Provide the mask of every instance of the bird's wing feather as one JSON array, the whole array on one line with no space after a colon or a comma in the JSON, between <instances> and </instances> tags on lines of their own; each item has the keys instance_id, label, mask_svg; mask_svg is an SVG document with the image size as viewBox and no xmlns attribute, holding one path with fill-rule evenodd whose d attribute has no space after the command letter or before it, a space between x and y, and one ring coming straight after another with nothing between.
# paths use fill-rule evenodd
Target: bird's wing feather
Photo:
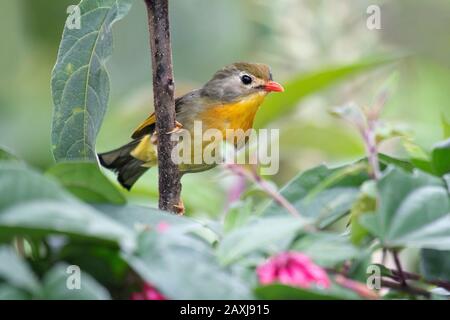
<instances>
[{"instance_id":1,"label":"bird's wing feather","mask_svg":"<svg viewBox=\"0 0 450 320\"><path fill-rule=\"evenodd\" d=\"M142 138L141 137L148 134L152 134L155 130L156 126L156 116L154 111L147 119L136 128L131 137L134 139ZM175 107L177 115L178 116L182 110L187 111L183 109L189 108L189 106L193 106L194 104L193 102L197 100L199 96L199 90L195 90L180 97L175 100Z\"/></svg>"},{"instance_id":2,"label":"bird's wing feather","mask_svg":"<svg viewBox=\"0 0 450 320\"><path fill-rule=\"evenodd\" d=\"M155 128L156 118L154 111L147 119L136 128L132 135L132 139L137 139L145 135L150 133L150 134L154 132Z\"/></svg>"}]
</instances>

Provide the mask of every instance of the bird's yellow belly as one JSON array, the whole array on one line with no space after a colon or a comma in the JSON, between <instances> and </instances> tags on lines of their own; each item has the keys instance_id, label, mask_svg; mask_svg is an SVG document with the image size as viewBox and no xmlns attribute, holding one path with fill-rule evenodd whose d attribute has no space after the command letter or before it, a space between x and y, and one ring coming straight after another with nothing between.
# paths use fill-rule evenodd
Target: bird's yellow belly
<instances>
[{"instance_id":1,"label":"bird's yellow belly","mask_svg":"<svg viewBox=\"0 0 450 320\"><path fill-rule=\"evenodd\" d=\"M223 140L227 140L237 146L241 147L246 141L246 135L241 135L253 127L254 119L259 106L264 100L265 94L257 93L241 101L234 103L211 106L199 114L194 121L201 121L203 134L209 129L215 129L220 131ZM196 172L210 169L216 165L204 163L196 163L194 156L197 153L203 154L204 149L209 145L209 149L213 149L212 144L218 144L222 141L203 141L198 146L191 142L191 163L183 163L179 165L180 171L184 173L189 172ZM148 163L148 167L156 165L157 160L156 145L151 143L148 135L141 142L131 155ZM190 133L193 141L195 138L195 131L192 123L185 124L181 123ZM237 134L238 129L242 134Z\"/></svg>"}]
</instances>

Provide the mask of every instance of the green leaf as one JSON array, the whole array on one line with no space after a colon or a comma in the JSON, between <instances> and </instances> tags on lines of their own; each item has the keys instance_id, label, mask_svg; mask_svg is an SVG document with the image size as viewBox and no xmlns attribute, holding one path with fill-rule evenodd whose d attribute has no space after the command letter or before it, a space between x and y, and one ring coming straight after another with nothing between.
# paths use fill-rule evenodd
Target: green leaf
<instances>
[{"instance_id":1,"label":"green leaf","mask_svg":"<svg viewBox=\"0 0 450 320\"><path fill-rule=\"evenodd\" d=\"M442 125L444 136L445 139L450 138L450 123L446 116L443 114L441 114L441 119Z\"/></svg>"},{"instance_id":2,"label":"green leaf","mask_svg":"<svg viewBox=\"0 0 450 320\"><path fill-rule=\"evenodd\" d=\"M131 266L146 282L150 283L170 299L247 299L251 298L250 290L240 278L229 270L219 265L214 256L211 247L203 241L181 233L175 230L168 229L167 231L158 233L150 231L143 234L140 243L138 251L133 255L128 254L123 257Z\"/></svg>"},{"instance_id":3,"label":"green leaf","mask_svg":"<svg viewBox=\"0 0 450 320\"><path fill-rule=\"evenodd\" d=\"M109 93L109 78L104 64L112 52L112 25L127 14L132 4L132 0L83 0L79 5L81 16L81 29L65 27L58 54L57 61L52 74L52 92L54 104L54 109L52 135L53 155L57 161L68 160L90 160L95 161L95 140L106 111Z\"/></svg>"},{"instance_id":4,"label":"green leaf","mask_svg":"<svg viewBox=\"0 0 450 320\"><path fill-rule=\"evenodd\" d=\"M202 225L197 221L184 216L175 215L155 208L143 206L133 205L118 206L112 205L95 205L95 208L103 212L107 216L117 221L121 224L130 228L130 229L134 229L140 226L147 230L155 227L162 222L167 223L170 227L185 230L192 230Z\"/></svg>"},{"instance_id":5,"label":"green leaf","mask_svg":"<svg viewBox=\"0 0 450 320\"><path fill-rule=\"evenodd\" d=\"M54 177L68 190L73 194L82 200L92 203L103 203L122 204L126 203L126 199L118 189L102 174L97 165L97 164L89 162L67 162L63 163L58 163L47 171L48 174Z\"/></svg>"},{"instance_id":6,"label":"green leaf","mask_svg":"<svg viewBox=\"0 0 450 320\"><path fill-rule=\"evenodd\" d=\"M7 300L25 300L30 299L31 296L25 292L19 289L9 285L5 284L0 284L0 301Z\"/></svg>"},{"instance_id":7,"label":"green leaf","mask_svg":"<svg viewBox=\"0 0 450 320\"><path fill-rule=\"evenodd\" d=\"M333 233L327 232L319 232L315 233L307 234L302 237L292 245L291 249L302 252L311 258L316 263L325 267L334 267L338 264L350 259L356 258L360 253L358 249L352 245L347 237Z\"/></svg>"},{"instance_id":8,"label":"green leaf","mask_svg":"<svg viewBox=\"0 0 450 320\"><path fill-rule=\"evenodd\" d=\"M70 277L77 276L71 272L67 272L68 265L64 263L59 263L46 273L43 280L43 299L52 300L108 300L111 298L109 292L92 277L81 269L80 272L80 289L74 288L69 290L68 281L70 282Z\"/></svg>"},{"instance_id":9,"label":"green leaf","mask_svg":"<svg viewBox=\"0 0 450 320\"><path fill-rule=\"evenodd\" d=\"M357 299L358 296L343 289L338 288L335 286L331 288L334 290L326 289L315 289L311 288L307 289L297 287L293 287L281 284L269 284L271 285L260 286L254 289L254 293L258 299L273 300L332 300L353 299Z\"/></svg>"},{"instance_id":10,"label":"green leaf","mask_svg":"<svg viewBox=\"0 0 450 320\"><path fill-rule=\"evenodd\" d=\"M427 280L433 280L450 281L450 251L444 251L428 249L422 249L420 256L420 266L421 272Z\"/></svg>"},{"instance_id":11,"label":"green leaf","mask_svg":"<svg viewBox=\"0 0 450 320\"><path fill-rule=\"evenodd\" d=\"M126 226L135 231L150 230L157 228L162 223L166 224L171 230L177 230L184 233L186 232L194 234L204 239L210 243L218 240L218 234L204 223L188 217L175 215L158 209L144 206L130 205L123 206L103 205L97 205L96 208L122 225Z\"/></svg>"},{"instance_id":12,"label":"green leaf","mask_svg":"<svg viewBox=\"0 0 450 320\"><path fill-rule=\"evenodd\" d=\"M368 250L365 250L357 258L353 260L348 271L347 272L347 277L353 280L361 282L366 282L369 274L368 275L367 269L368 271L368 266L372 264L372 252Z\"/></svg>"},{"instance_id":13,"label":"green leaf","mask_svg":"<svg viewBox=\"0 0 450 320\"><path fill-rule=\"evenodd\" d=\"M38 235L54 233L61 233L77 237L96 239L102 241L114 242L127 249L134 245L134 232L128 228L107 217L93 208L80 202L66 191L54 181L18 163L2 162L0 166L0 228L2 237L7 236L11 237L17 234L26 233L32 233Z\"/></svg>"},{"instance_id":14,"label":"green leaf","mask_svg":"<svg viewBox=\"0 0 450 320\"><path fill-rule=\"evenodd\" d=\"M253 213L252 209L253 205L252 200L248 199L244 202L238 202L233 205L228 211L225 217L224 222L224 232L227 233L242 226L249 221Z\"/></svg>"},{"instance_id":15,"label":"green leaf","mask_svg":"<svg viewBox=\"0 0 450 320\"><path fill-rule=\"evenodd\" d=\"M363 184L361 188L361 192L357 199L354 203L351 209L351 225L350 223L351 231L350 238L353 244L357 245L361 245L366 238L367 238L368 232L361 224L358 219L364 214L372 214L376 210L377 196L376 185L374 180L368 180Z\"/></svg>"},{"instance_id":16,"label":"green leaf","mask_svg":"<svg viewBox=\"0 0 450 320\"><path fill-rule=\"evenodd\" d=\"M114 245L118 245L125 250L132 250L135 245L135 236L132 230L120 224L104 215L100 212L91 207L75 201L70 203L66 202L56 201L40 200L16 205L0 212L0 233L3 235L10 235L23 234L40 236L51 234L62 234L67 235L76 239L95 241Z\"/></svg>"},{"instance_id":17,"label":"green leaf","mask_svg":"<svg viewBox=\"0 0 450 320\"><path fill-rule=\"evenodd\" d=\"M304 226L304 221L293 217L288 216L286 217L268 217L259 219L248 224L240 228L236 229L225 235L217 249L217 254L221 263L226 264L233 262L254 251L266 249L271 246L276 246L281 240L289 240L299 232Z\"/></svg>"},{"instance_id":18,"label":"green leaf","mask_svg":"<svg viewBox=\"0 0 450 320\"><path fill-rule=\"evenodd\" d=\"M405 149L409 155L411 163L416 167L426 172L434 174L434 172L430 158L430 157L421 147L410 140L409 139L403 141L403 145Z\"/></svg>"},{"instance_id":19,"label":"green leaf","mask_svg":"<svg viewBox=\"0 0 450 320\"><path fill-rule=\"evenodd\" d=\"M315 93L351 76L366 71L390 61L386 59L368 59L368 60L342 66L334 66L304 74L290 80L284 84L285 92L271 95L267 98L263 108L258 113L255 122L255 128L260 128L277 119L290 113L303 98Z\"/></svg>"},{"instance_id":20,"label":"green leaf","mask_svg":"<svg viewBox=\"0 0 450 320\"><path fill-rule=\"evenodd\" d=\"M281 189L281 194L291 203L295 206L302 216L314 219L319 227L323 228L331 224L349 212L359 193L359 187L364 181L368 179L368 175L360 170L360 164L344 166L331 169L322 165L306 171L297 176ZM286 215L287 213L284 208L279 207L273 200L263 212L263 215Z\"/></svg>"},{"instance_id":21,"label":"green leaf","mask_svg":"<svg viewBox=\"0 0 450 320\"><path fill-rule=\"evenodd\" d=\"M15 287L26 291L30 293L37 294L40 290L40 285L37 278L29 266L23 258L17 255L17 253L10 247L4 246L0 246L0 279L4 280L9 284Z\"/></svg>"},{"instance_id":22,"label":"green leaf","mask_svg":"<svg viewBox=\"0 0 450 320\"><path fill-rule=\"evenodd\" d=\"M25 166L19 163L9 162L0 162L0 211L14 204L24 202L40 199L56 200L73 201L73 200L70 194L64 191L56 182Z\"/></svg>"},{"instance_id":23,"label":"green leaf","mask_svg":"<svg viewBox=\"0 0 450 320\"><path fill-rule=\"evenodd\" d=\"M410 247L446 250L450 249L450 201L449 196L441 180L435 177L427 175L418 171L410 174L396 168L389 168L378 184L379 196L379 207L375 214L361 216L360 221L374 236L378 237L385 247Z\"/></svg>"},{"instance_id":24,"label":"green leaf","mask_svg":"<svg viewBox=\"0 0 450 320\"><path fill-rule=\"evenodd\" d=\"M414 169L414 165L409 161L408 160L400 159L387 155L388 154L379 153L378 155L380 164L386 167L389 165L394 165L406 171L411 171Z\"/></svg>"},{"instance_id":25,"label":"green leaf","mask_svg":"<svg viewBox=\"0 0 450 320\"><path fill-rule=\"evenodd\" d=\"M5 161L18 160L18 158L9 151L6 150L2 148L0 148L0 161Z\"/></svg>"},{"instance_id":26,"label":"green leaf","mask_svg":"<svg viewBox=\"0 0 450 320\"><path fill-rule=\"evenodd\" d=\"M437 175L442 176L450 172L450 138L437 144L433 147L432 154L432 164L434 171Z\"/></svg>"}]
</instances>

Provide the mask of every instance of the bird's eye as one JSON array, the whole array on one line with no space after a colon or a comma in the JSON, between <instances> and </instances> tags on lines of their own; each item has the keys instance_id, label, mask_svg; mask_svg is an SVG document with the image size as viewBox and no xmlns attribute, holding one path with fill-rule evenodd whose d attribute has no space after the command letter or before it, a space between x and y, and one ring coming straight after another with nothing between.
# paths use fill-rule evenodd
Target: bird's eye
<instances>
[{"instance_id":1,"label":"bird's eye","mask_svg":"<svg viewBox=\"0 0 450 320\"><path fill-rule=\"evenodd\" d=\"M248 85L252 83L252 79L251 77L247 75L243 75L241 78L242 83L246 85Z\"/></svg>"}]
</instances>

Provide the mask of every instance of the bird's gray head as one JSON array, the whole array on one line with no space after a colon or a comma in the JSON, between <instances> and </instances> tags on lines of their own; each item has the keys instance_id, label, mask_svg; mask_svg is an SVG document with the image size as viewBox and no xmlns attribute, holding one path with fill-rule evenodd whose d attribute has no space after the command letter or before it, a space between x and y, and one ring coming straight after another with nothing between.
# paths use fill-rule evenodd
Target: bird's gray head
<instances>
[{"instance_id":1,"label":"bird's gray head","mask_svg":"<svg viewBox=\"0 0 450 320\"><path fill-rule=\"evenodd\" d=\"M201 95L206 98L213 100L228 102L236 101L256 93L266 94L272 91L283 91L282 86L272 80L272 75L269 66L264 64L239 62L227 66L216 72L211 80L207 82L201 90Z\"/></svg>"}]
</instances>

